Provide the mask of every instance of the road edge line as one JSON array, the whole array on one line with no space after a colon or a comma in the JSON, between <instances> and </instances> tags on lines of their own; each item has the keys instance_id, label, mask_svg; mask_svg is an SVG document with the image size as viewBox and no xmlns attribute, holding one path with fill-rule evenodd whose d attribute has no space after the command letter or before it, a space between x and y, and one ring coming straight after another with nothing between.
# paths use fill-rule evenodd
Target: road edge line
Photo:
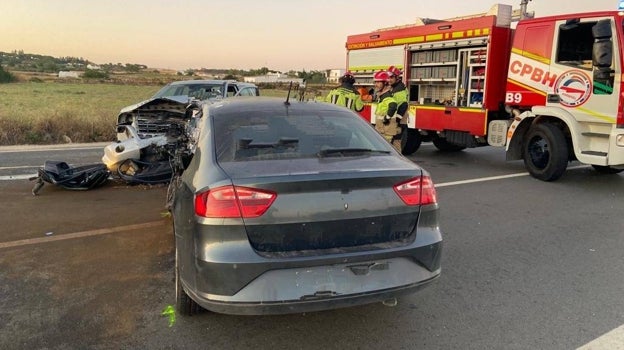
<instances>
[{"instance_id":1,"label":"road edge line","mask_svg":"<svg viewBox=\"0 0 624 350\"><path fill-rule=\"evenodd\" d=\"M17 247L35 244L79 238L115 233L126 231L136 230L156 227L165 225L164 220L162 220L145 223L99 229L63 234L52 236L41 237L7 242L0 242L0 249L7 248Z\"/></svg>"},{"instance_id":2,"label":"road edge line","mask_svg":"<svg viewBox=\"0 0 624 350\"><path fill-rule=\"evenodd\" d=\"M584 345L576 349L578 350L603 349L617 350L618 349L624 349L624 325L622 325L606 333Z\"/></svg>"}]
</instances>

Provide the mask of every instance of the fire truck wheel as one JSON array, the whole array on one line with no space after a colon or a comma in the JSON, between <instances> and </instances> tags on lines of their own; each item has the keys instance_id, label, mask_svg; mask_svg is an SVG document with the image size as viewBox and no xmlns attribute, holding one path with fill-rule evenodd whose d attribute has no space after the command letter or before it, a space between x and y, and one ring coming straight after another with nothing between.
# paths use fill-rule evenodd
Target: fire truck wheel
<instances>
[{"instance_id":1,"label":"fire truck wheel","mask_svg":"<svg viewBox=\"0 0 624 350\"><path fill-rule=\"evenodd\" d=\"M623 171L624 171L624 169L619 169L608 166L606 166L592 165L592 166L598 173L603 174L617 174Z\"/></svg>"},{"instance_id":2,"label":"fire truck wheel","mask_svg":"<svg viewBox=\"0 0 624 350\"><path fill-rule=\"evenodd\" d=\"M533 126L529 129L523 149L523 156L525 166L531 175L536 178L545 181L554 181L561 177L566 170L568 158L568 145L563 133L557 126L547 123L541 123Z\"/></svg>"},{"instance_id":3,"label":"fire truck wheel","mask_svg":"<svg viewBox=\"0 0 624 350\"><path fill-rule=\"evenodd\" d=\"M420 133L416 130L406 128L403 132L401 136L401 149L403 155L410 155L417 151L421 144L422 140Z\"/></svg>"},{"instance_id":4,"label":"fire truck wheel","mask_svg":"<svg viewBox=\"0 0 624 350\"><path fill-rule=\"evenodd\" d=\"M438 137L440 136L436 135L432 137L432 141L435 147L439 150L443 152L457 152L462 150L466 148L466 147L454 144L446 140L446 138Z\"/></svg>"}]
</instances>

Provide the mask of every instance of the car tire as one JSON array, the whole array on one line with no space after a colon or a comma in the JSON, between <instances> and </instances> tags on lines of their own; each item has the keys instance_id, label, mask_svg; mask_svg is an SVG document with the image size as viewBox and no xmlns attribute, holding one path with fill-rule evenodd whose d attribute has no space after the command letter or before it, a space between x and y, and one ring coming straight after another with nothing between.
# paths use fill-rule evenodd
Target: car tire
<instances>
[{"instance_id":1,"label":"car tire","mask_svg":"<svg viewBox=\"0 0 624 350\"><path fill-rule=\"evenodd\" d=\"M179 261L178 250L176 246L175 253L175 265L174 269L175 273L175 289L176 305L176 309L178 313L184 316L191 316L198 313L202 309L185 291L181 283L179 269Z\"/></svg>"},{"instance_id":2,"label":"car tire","mask_svg":"<svg viewBox=\"0 0 624 350\"><path fill-rule=\"evenodd\" d=\"M608 166L606 166L592 165L592 166L598 173L603 174L617 174L623 171L624 171L624 169L619 169Z\"/></svg>"},{"instance_id":3,"label":"car tire","mask_svg":"<svg viewBox=\"0 0 624 350\"><path fill-rule=\"evenodd\" d=\"M421 144L422 140L420 133L416 130L405 127L402 133L401 138L401 149L403 155L410 155L417 151Z\"/></svg>"},{"instance_id":4,"label":"car tire","mask_svg":"<svg viewBox=\"0 0 624 350\"><path fill-rule=\"evenodd\" d=\"M531 175L536 178L545 181L554 181L561 177L567 168L568 156L568 145L561 129L552 124L547 123L543 123L532 126L528 131L526 140L523 147L523 156L525 166Z\"/></svg>"},{"instance_id":5,"label":"car tire","mask_svg":"<svg viewBox=\"0 0 624 350\"><path fill-rule=\"evenodd\" d=\"M446 138L443 138L437 135L432 136L432 141L434 145L439 151L446 152L457 152L465 149L466 147L454 144L450 142L448 142Z\"/></svg>"}]
</instances>

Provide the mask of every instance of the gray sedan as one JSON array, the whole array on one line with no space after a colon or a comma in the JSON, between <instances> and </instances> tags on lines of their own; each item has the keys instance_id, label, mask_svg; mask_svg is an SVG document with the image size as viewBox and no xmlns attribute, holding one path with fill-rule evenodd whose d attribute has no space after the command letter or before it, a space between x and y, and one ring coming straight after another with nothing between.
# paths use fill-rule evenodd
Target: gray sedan
<instances>
[{"instance_id":1,"label":"gray sedan","mask_svg":"<svg viewBox=\"0 0 624 350\"><path fill-rule=\"evenodd\" d=\"M235 98L203 103L193 155L185 162L180 177L171 183L173 193L170 208L174 219L176 304L179 312L188 316L203 308L216 312L231 314L276 314L314 311L391 300L402 294L416 291L439 277L442 240L438 220L438 205L434 186L428 173L398 153L367 123L356 114L344 108L325 103L285 101L277 98Z\"/></svg>"}]
</instances>

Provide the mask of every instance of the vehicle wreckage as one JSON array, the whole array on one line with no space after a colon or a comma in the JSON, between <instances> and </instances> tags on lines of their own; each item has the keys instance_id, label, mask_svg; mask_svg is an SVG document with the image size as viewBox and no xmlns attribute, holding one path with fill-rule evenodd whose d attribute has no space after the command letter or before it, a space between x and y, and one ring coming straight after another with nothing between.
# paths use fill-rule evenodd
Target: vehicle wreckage
<instances>
[{"instance_id":1,"label":"vehicle wreckage","mask_svg":"<svg viewBox=\"0 0 624 350\"><path fill-rule=\"evenodd\" d=\"M46 161L43 167L38 170L38 176L30 179L37 181L31 192L36 196L46 182L71 190L88 190L103 185L107 179L116 177L129 184L162 184L170 182L177 168L182 170L184 165L192 156L196 133L196 126L201 117L201 101L180 96L154 98L123 108L117 118L117 141L105 146L101 163L73 167L62 161Z\"/></svg>"}]
</instances>

